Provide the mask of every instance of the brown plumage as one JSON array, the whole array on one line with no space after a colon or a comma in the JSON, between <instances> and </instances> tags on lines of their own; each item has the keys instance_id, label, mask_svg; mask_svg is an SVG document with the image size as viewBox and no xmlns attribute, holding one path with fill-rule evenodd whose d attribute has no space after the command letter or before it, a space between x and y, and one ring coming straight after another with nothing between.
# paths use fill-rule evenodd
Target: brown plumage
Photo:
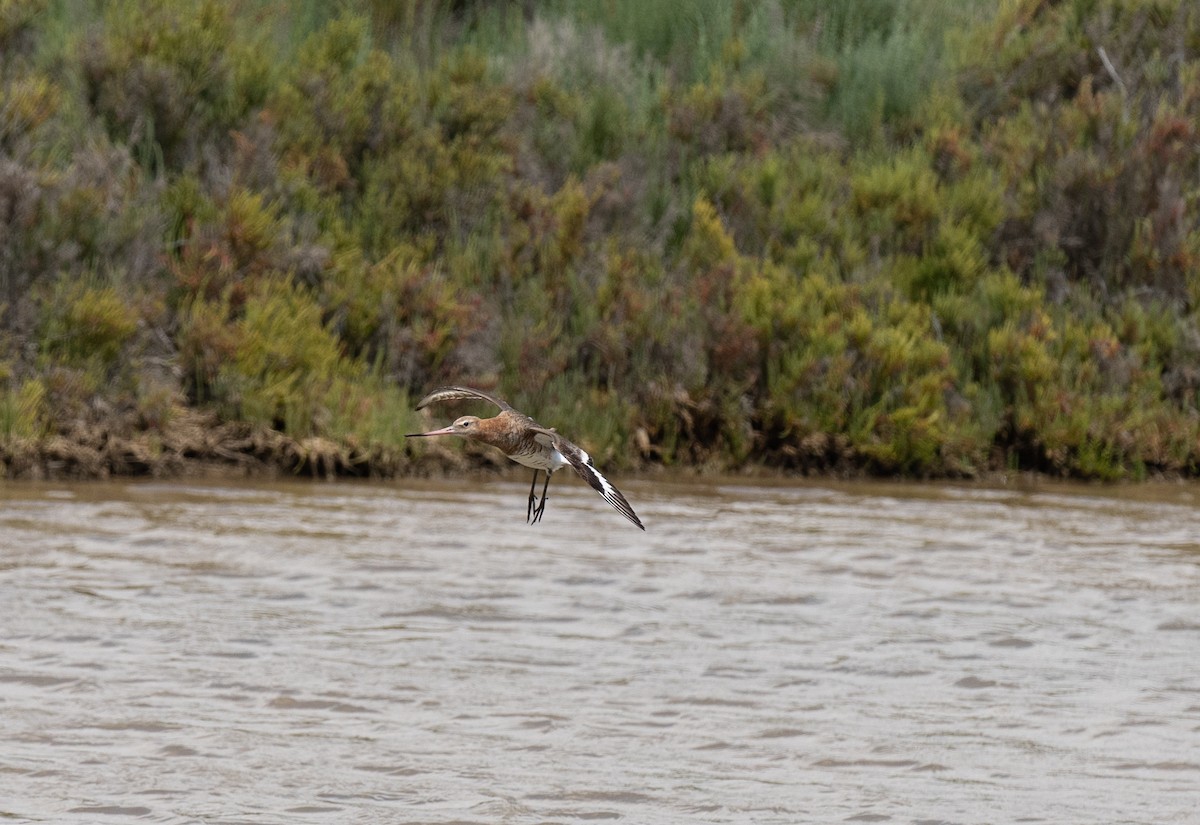
<instances>
[{"instance_id":1,"label":"brown plumage","mask_svg":"<svg viewBox=\"0 0 1200 825\"><path fill-rule=\"evenodd\" d=\"M423 433L410 434L406 437L420 437L455 435L484 443L499 449L511 459L534 470L527 508L527 522L534 523L540 521L544 513L550 476L558 469L569 465L594 489L619 512L643 531L644 526L622 494L595 468L589 455L584 450L558 434L551 428L543 427L530 417L516 410L503 400L484 392L464 387L449 386L435 389L418 403L416 409L420 410L433 403L467 399L488 401L500 409L500 413L490 419L464 415L448 427ZM535 494L539 472L546 472L546 477L540 500Z\"/></svg>"}]
</instances>

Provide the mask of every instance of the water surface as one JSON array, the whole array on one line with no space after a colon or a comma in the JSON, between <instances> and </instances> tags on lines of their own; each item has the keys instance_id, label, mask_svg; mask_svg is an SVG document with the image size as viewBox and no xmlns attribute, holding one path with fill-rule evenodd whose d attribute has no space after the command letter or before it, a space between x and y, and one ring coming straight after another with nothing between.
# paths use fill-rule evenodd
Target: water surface
<instances>
[{"instance_id":1,"label":"water surface","mask_svg":"<svg viewBox=\"0 0 1200 825\"><path fill-rule=\"evenodd\" d=\"M583 485L560 476L541 526L526 526L524 483L4 485L0 491L0 820L22 822L384 823L679 822L1142 823L1194 822L1200 806L1200 508L1196 487L991 489L939 486L630 482L620 485L648 526L641 534Z\"/></svg>"}]
</instances>

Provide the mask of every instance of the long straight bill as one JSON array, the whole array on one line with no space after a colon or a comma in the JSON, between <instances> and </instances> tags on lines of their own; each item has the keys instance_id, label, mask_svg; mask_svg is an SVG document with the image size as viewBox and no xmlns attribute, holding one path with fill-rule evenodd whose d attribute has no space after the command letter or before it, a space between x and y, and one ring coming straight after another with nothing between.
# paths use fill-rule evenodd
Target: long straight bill
<instances>
[{"instance_id":1,"label":"long straight bill","mask_svg":"<svg viewBox=\"0 0 1200 825\"><path fill-rule=\"evenodd\" d=\"M447 427L432 431L421 433L406 434L406 437L423 437L447 435L455 434L455 429L451 426L447 426Z\"/></svg>"}]
</instances>

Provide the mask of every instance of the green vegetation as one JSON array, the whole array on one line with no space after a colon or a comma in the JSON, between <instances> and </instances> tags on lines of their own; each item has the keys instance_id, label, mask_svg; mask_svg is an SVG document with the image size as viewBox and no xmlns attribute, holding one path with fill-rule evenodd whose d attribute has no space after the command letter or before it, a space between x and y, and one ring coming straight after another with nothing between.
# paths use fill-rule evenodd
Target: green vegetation
<instances>
[{"instance_id":1,"label":"green vegetation","mask_svg":"<svg viewBox=\"0 0 1200 825\"><path fill-rule=\"evenodd\" d=\"M1200 7L1171 0L787 0L498 3L452 0L393 3L0 0L0 458L8 475L176 472L193 459L321 473L397 474L446 457L402 439L421 424L409 401L434 384L457 382L495 389L548 424L565 427L604 463L967 477L1012 468L1103 480L1199 471L1200 446Z\"/></svg>"}]
</instances>

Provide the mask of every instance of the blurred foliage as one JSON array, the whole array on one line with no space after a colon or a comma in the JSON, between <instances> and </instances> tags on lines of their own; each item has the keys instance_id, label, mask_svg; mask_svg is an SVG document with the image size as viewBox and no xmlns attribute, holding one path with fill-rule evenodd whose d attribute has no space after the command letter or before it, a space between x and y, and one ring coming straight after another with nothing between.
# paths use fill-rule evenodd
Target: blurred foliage
<instances>
[{"instance_id":1,"label":"blurred foliage","mask_svg":"<svg viewBox=\"0 0 1200 825\"><path fill-rule=\"evenodd\" d=\"M76 442L96 452L123 443L113 469L145 472L160 455L256 455L315 472L400 472L415 458L402 436L419 424L408 401L436 383L462 382L496 390L549 425L564 426L605 464L655 463L723 468L762 464L798 471L960 476L1015 469L1109 480L1200 469L1200 133L1200 6L1159 0L845 0L463 2L347 3L187 0L0 1L0 457L14 473L25 445Z\"/></svg>"}]
</instances>

